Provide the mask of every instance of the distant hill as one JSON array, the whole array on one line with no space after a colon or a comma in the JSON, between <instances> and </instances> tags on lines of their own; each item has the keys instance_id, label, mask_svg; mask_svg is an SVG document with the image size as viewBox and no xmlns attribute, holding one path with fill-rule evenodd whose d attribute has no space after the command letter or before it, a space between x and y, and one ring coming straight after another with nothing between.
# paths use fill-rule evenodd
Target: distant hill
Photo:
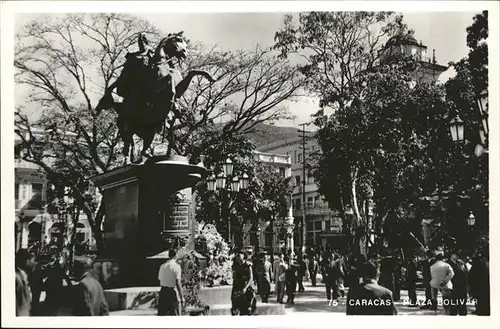
<instances>
[{"instance_id":1,"label":"distant hill","mask_svg":"<svg viewBox=\"0 0 500 329\"><path fill-rule=\"evenodd\" d=\"M252 132L247 134L247 137L255 143L258 149L261 146L276 142L282 140L293 140L299 137L299 129L292 127L283 127L272 125L260 123L255 126Z\"/></svg>"}]
</instances>

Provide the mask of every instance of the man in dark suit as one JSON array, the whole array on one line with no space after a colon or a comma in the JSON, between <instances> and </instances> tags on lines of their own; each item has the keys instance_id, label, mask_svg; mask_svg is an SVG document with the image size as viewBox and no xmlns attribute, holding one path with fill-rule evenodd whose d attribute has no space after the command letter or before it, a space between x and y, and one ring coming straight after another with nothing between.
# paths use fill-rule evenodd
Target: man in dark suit
<instances>
[{"instance_id":1,"label":"man in dark suit","mask_svg":"<svg viewBox=\"0 0 500 329\"><path fill-rule=\"evenodd\" d=\"M362 266L363 282L350 288L348 292L346 314L349 315L397 315L397 311L395 307L391 291L386 288L381 286L377 283L378 271L377 267L371 262L367 262Z\"/></svg>"},{"instance_id":2,"label":"man in dark suit","mask_svg":"<svg viewBox=\"0 0 500 329\"><path fill-rule=\"evenodd\" d=\"M107 302L105 298L103 289L99 281L94 278L91 273L92 267L92 261L90 258L81 256L75 259L74 268L74 274L76 278L79 278L79 283L74 288L74 315L81 316L100 316L109 315L109 310Z\"/></svg>"},{"instance_id":3,"label":"man in dark suit","mask_svg":"<svg viewBox=\"0 0 500 329\"><path fill-rule=\"evenodd\" d=\"M466 303L467 299L467 280L468 272L467 268L465 264L459 257L457 250L452 250L450 254L450 258L448 262L452 267L454 275L451 281L453 286L451 293L451 298L452 304L450 310L450 315L467 315L467 307Z\"/></svg>"},{"instance_id":4,"label":"man in dark suit","mask_svg":"<svg viewBox=\"0 0 500 329\"><path fill-rule=\"evenodd\" d=\"M413 254L408 262L406 274L406 283L408 292L408 296L410 300L411 306L416 307L414 306L418 306L417 301L416 287L417 275L417 263L416 256L417 255Z\"/></svg>"},{"instance_id":5,"label":"man in dark suit","mask_svg":"<svg viewBox=\"0 0 500 329\"><path fill-rule=\"evenodd\" d=\"M437 301L432 296L437 296L437 289L430 287L431 275L430 268L435 262L434 252L431 250L426 251L426 258L423 260L422 264L423 284L425 288L425 292L426 300L425 304L419 309L433 309L437 310ZM434 295L433 291L434 289Z\"/></svg>"}]
</instances>

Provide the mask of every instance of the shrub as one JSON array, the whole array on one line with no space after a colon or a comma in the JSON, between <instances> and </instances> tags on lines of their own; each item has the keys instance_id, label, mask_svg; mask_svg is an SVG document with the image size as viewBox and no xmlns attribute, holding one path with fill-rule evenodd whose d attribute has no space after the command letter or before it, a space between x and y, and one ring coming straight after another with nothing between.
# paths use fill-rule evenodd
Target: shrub
<instances>
[{"instance_id":1,"label":"shrub","mask_svg":"<svg viewBox=\"0 0 500 329\"><path fill-rule=\"evenodd\" d=\"M199 242L203 241L206 254L210 260L207 268L203 270L202 275L203 281L209 286L220 284L221 285L231 284L232 280L232 272L231 267L232 263L229 256L230 249L228 244L216 229L215 225L209 224L205 224L199 237Z\"/></svg>"},{"instance_id":2,"label":"shrub","mask_svg":"<svg viewBox=\"0 0 500 329\"><path fill-rule=\"evenodd\" d=\"M193 251L188 250L183 246L177 253L177 261L182 269L182 276L181 281L185 302L185 306L193 306L197 308L207 309L208 304L199 297L199 293L201 288L201 271L199 262Z\"/></svg>"}]
</instances>

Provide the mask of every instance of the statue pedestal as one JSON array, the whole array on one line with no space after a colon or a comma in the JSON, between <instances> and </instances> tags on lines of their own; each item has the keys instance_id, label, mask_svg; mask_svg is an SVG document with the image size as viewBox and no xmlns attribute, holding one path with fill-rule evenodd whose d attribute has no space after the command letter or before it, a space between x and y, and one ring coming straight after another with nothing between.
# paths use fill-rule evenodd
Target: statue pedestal
<instances>
[{"instance_id":1,"label":"statue pedestal","mask_svg":"<svg viewBox=\"0 0 500 329\"><path fill-rule=\"evenodd\" d=\"M191 188L199 181L206 172L204 166L190 165L185 157L174 156L168 159L164 157L155 157L150 159L143 164L130 164L90 179L100 188L105 208L105 215L103 231L104 248L99 252L99 258L119 263L120 271L125 286L138 285L157 284L157 277L159 265L169 256L164 253L168 248L186 244L194 246L195 221L194 216L194 204L191 199ZM146 260L153 256L154 260Z\"/></svg>"}]
</instances>

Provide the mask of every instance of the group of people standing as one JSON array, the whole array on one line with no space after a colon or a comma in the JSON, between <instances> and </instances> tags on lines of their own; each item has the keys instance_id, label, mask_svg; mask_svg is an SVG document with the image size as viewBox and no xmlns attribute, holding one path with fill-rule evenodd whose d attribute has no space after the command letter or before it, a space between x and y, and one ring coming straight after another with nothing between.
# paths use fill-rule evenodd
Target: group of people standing
<instances>
[{"instance_id":1,"label":"group of people standing","mask_svg":"<svg viewBox=\"0 0 500 329\"><path fill-rule=\"evenodd\" d=\"M472 260L466 259L462 259L459 250L451 250L447 259L442 252L428 251L425 258L422 262L423 278L426 291L426 303L420 307L424 309L438 310L438 304L437 297L439 293L442 295L443 303L443 307L446 313L450 315L467 315L467 305L471 304L475 304L475 313L478 315L490 315L490 292L489 263L487 255L480 253L475 254ZM416 302L416 297L412 302Z\"/></svg>"},{"instance_id":2,"label":"group of people standing","mask_svg":"<svg viewBox=\"0 0 500 329\"><path fill-rule=\"evenodd\" d=\"M59 257L55 253L48 264L42 265L38 260L35 252L22 249L16 253L15 262L16 316L57 316L62 306L70 307L72 315L109 315L108 305L105 299L103 288L97 279L91 274L92 266L92 260L88 257L76 257L73 264L73 275L74 281L70 278L66 270L66 261L64 257ZM45 300L41 303L42 291L45 291Z\"/></svg>"}]
</instances>

